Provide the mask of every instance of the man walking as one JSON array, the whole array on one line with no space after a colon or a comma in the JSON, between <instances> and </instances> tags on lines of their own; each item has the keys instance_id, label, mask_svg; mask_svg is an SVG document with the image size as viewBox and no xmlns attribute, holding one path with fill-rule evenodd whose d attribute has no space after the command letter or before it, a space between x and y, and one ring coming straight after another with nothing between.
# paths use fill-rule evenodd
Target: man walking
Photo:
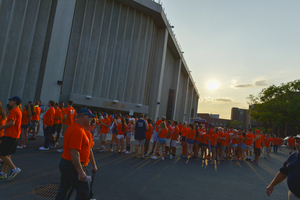
<instances>
[{"instance_id":1,"label":"man walking","mask_svg":"<svg viewBox=\"0 0 300 200\"><path fill-rule=\"evenodd\" d=\"M50 141L51 135L51 130L54 123L55 110L54 108L55 102L50 100L48 103L49 110L45 113L43 120L43 125L45 141L44 142L44 146L43 146L38 149L43 151L45 150L49 150Z\"/></svg>"},{"instance_id":2,"label":"man walking","mask_svg":"<svg viewBox=\"0 0 300 200\"><path fill-rule=\"evenodd\" d=\"M137 159L138 155L138 149L140 145L141 147L141 152L142 158L145 158L144 151L145 140L146 136L146 132L149 128L147 121L145 121L144 116L143 114L140 114L138 119L135 124L135 146L136 144L135 151L135 156Z\"/></svg>"}]
</instances>

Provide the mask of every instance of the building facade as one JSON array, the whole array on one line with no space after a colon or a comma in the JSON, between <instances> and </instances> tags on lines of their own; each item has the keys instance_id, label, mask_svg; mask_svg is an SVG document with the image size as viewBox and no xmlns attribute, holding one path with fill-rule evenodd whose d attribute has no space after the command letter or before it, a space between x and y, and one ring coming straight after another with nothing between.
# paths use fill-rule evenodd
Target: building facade
<instances>
[{"instance_id":1,"label":"building facade","mask_svg":"<svg viewBox=\"0 0 300 200\"><path fill-rule=\"evenodd\" d=\"M231 120L225 119L220 119L218 114L201 113L198 113L197 116L198 118L205 119L207 123L215 126L216 127L226 127L226 124L229 122L231 122Z\"/></svg>"},{"instance_id":2,"label":"building facade","mask_svg":"<svg viewBox=\"0 0 300 200\"><path fill-rule=\"evenodd\" d=\"M199 94L171 27L160 4L150 0L41 0L31 1L5 0L0 2L0 75L0 100L5 104L8 98L16 95L21 97L23 102L41 100L46 103L48 100L63 101L73 100L74 104L79 107L88 107L132 114L137 113L144 113L153 118L165 116L169 119L184 121L196 117Z\"/></svg>"}]
</instances>

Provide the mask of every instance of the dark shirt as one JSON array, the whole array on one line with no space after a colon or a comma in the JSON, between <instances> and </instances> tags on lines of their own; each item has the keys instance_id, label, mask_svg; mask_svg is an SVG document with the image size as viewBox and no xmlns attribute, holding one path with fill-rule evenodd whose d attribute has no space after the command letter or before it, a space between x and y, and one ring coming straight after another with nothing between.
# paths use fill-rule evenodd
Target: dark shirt
<instances>
[{"instance_id":1,"label":"dark shirt","mask_svg":"<svg viewBox=\"0 0 300 200\"><path fill-rule=\"evenodd\" d=\"M290 191L298 197L300 197L300 157L298 153L298 152L289 156L287 160L285 161L283 165L280 169L280 173L287 175L287 183Z\"/></svg>"},{"instance_id":2,"label":"dark shirt","mask_svg":"<svg viewBox=\"0 0 300 200\"><path fill-rule=\"evenodd\" d=\"M146 139L145 138L146 126L145 120L143 119L139 119L134 123L136 123L135 130L135 139L140 140Z\"/></svg>"}]
</instances>

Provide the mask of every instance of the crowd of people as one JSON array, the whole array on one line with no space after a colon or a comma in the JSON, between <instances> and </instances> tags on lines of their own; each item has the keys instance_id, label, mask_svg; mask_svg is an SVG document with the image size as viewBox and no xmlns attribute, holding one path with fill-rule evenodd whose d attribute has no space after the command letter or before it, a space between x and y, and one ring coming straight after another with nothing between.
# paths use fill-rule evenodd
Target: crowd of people
<instances>
[{"instance_id":1,"label":"crowd of people","mask_svg":"<svg viewBox=\"0 0 300 200\"><path fill-rule=\"evenodd\" d=\"M135 153L135 157L138 158L140 149L141 159L151 155L151 159L158 159L161 155L161 161L166 158L173 159L176 155L177 146L181 145L182 149L181 157L185 158L206 159L213 165L217 161L221 164L226 158L234 162L239 161L250 161L257 166L262 151L265 159L269 158L272 146L274 153L281 153L283 143L283 139L275 135L263 134L259 129L245 131L241 130L237 130L232 127L228 128L216 127L210 124L206 127L202 124L195 123L191 124L178 122L175 120L169 120L163 117L154 121L146 115L140 114L138 118L130 116L118 114L110 115L104 112L92 112L87 109L82 109L77 112L73 107L73 101L67 101L67 107L65 107L63 102L57 103L53 101L49 100L47 112L41 101L33 102L29 102L22 108L20 98L16 96L9 99L10 103L6 105L6 113L4 110L0 101L0 163L3 167L0 173L0 178L10 180L20 173L21 169L15 166L10 156L15 153L16 149L21 149L26 148L27 140L34 140L42 123L44 135L44 145L38 150L46 151L57 146L61 134L64 134L64 140L63 149L56 150L62 153L62 159L59 166L61 173L61 183L57 199L63 199L73 189L77 190L77 195L87 195L86 191L82 191L81 183L74 180L82 181L87 178L86 171L86 167L90 161L93 166L93 170L97 171L97 166L94 158L92 149L94 145L93 137L97 135L101 143L97 150L102 153L107 150L107 136L111 131L112 135L109 147L109 151L119 154L123 153L128 155L131 151L131 139L134 135ZM295 145L293 137L288 138L289 149L291 154ZM13 170L8 177L7 170L9 166ZM28 134L32 131L32 137L28 139ZM150 141L154 141L150 149Z\"/></svg>"}]
</instances>

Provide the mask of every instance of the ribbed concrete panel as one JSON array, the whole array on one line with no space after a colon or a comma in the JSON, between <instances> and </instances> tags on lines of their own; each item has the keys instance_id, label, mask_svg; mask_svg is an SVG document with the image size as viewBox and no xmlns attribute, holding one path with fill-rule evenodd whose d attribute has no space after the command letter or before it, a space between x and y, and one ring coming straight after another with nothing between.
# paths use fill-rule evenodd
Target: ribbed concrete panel
<instances>
[{"instance_id":1,"label":"ribbed concrete panel","mask_svg":"<svg viewBox=\"0 0 300 200\"><path fill-rule=\"evenodd\" d=\"M189 122L191 117L192 102L193 98L192 100L193 97L194 89L192 84L190 80L189 84L187 97L187 101L186 105L187 107L186 112L186 116L185 120Z\"/></svg>"},{"instance_id":2,"label":"ribbed concrete panel","mask_svg":"<svg viewBox=\"0 0 300 200\"><path fill-rule=\"evenodd\" d=\"M180 78L180 82L178 91L177 102L177 107L176 112L175 119L180 122L184 122L183 121L185 105L186 95L187 88L188 76L183 73L183 70L181 70Z\"/></svg>"}]
</instances>

